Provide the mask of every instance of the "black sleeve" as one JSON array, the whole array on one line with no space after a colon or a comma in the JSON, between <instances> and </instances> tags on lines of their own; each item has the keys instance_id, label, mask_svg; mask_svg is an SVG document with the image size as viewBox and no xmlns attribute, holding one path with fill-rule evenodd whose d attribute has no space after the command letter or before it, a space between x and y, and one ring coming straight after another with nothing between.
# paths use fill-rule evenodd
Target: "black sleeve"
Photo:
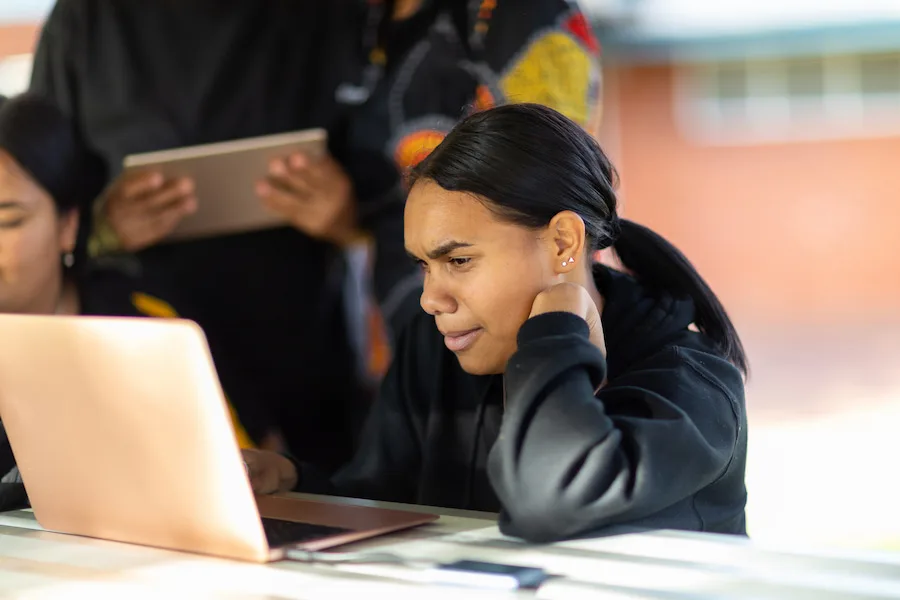
<instances>
[{"instance_id":1,"label":"black sleeve","mask_svg":"<svg viewBox=\"0 0 900 600\"><path fill-rule=\"evenodd\" d=\"M324 477L322 472L305 463L297 463L299 476L297 491L345 496L357 498L408 503L415 502L415 484L421 465L422 432L416 425L411 399L417 396L411 389L414 384L402 375L400 365L406 373L415 373L415 363L406 362L413 360L411 332L407 331L398 341L396 357L382 382L378 398L372 407L363 429L358 449L353 459L329 480Z\"/></svg>"},{"instance_id":2,"label":"black sleeve","mask_svg":"<svg viewBox=\"0 0 900 600\"><path fill-rule=\"evenodd\" d=\"M504 508L500 523L503 532L536 542L546 542L587 533L609 525L625 523L650 515L689 497L716 480L729 465L738 437L739 421L734 397L715 378L731 381L737 372L729 363L711 354L703 356L704 373L691 366L679 347L670 346L641 362L595 394L595 390L607 373L604 355L590 343L585 321L569 313L549 313L528 320L519 331L518 350L510 360L506 374L506 410L500 436L489 457L488 474Z\"/></svg>"}]
</instances>

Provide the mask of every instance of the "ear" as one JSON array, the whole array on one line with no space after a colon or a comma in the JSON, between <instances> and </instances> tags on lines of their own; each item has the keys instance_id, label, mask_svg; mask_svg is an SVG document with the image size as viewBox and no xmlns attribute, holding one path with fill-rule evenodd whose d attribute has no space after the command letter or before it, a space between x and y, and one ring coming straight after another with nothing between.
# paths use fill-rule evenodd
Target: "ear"
<instances>
[{"instance_id":1,"label":"ear","mask_svg":"<svg viewBox=\"0 0 900 600\"><path fill-rule=\"evenodd\" d=\"M553 245L552 249L555 253L554 269L556 273L561 274L568 273L574 270L585 254L586 242L586 231L583 219L573 211L563 211L554 216L547 228L549 239Z\"/></svg>"},{"instance_id":2,"label":"ear","mask_svg":"<svg viewBox=\"0 0 900 600\"><path fill-rule=\"evenodd\" d=\"M58 237L60 254L66 254L74 251L77 242L77 238L80 220L77 208L69 211L60 215L59 220Z\"/></svg>"}]
</instances>

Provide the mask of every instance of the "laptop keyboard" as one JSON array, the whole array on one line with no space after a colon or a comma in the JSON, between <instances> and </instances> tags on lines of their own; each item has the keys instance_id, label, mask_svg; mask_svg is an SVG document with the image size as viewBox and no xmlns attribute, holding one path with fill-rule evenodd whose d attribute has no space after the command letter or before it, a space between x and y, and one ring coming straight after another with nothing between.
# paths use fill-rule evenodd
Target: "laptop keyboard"
<instances>
[{"instance_id":1,"label":"laptop keyboard","mask_svg":"<svg viewBox=\"0 0 900 600\"><path fill-rule=\"evenodd\" d=\"M332 536L348 532L352 530L342 528L268 518L262 518L262 523L267 540L270 547L279 547L291 544L295 544Z\"/></svg>"}]
</instances>

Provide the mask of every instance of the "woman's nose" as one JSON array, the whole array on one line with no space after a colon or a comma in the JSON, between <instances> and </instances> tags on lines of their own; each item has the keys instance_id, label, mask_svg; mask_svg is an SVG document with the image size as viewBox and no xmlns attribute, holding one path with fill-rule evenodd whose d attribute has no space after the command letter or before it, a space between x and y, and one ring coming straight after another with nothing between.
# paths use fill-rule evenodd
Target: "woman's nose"
<instances>
[{"instance_id":1,"label":"woman's nose","mask_svg":"<svg viewBox=\"0 0 900 600\"><path fill-rule=\"evenodd\" d=\"M445 289L437 283L431 280L427 275L420 300L420 304L424 311L430 315L435 316L442 314L452 313L456 311L457 304L452 295L448 293Z\"/></svg>"}]
</instances>

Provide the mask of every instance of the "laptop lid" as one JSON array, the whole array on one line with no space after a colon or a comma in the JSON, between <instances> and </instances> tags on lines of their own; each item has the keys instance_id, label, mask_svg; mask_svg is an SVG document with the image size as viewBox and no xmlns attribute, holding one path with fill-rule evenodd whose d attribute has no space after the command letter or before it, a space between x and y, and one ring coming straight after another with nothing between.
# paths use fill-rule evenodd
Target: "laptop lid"
<instances>
[{"instance_id":1,"label":"laptop lid","mask_svg":"<svg viewBox=\"0 0 900 600\"><path fill-rule=\"evenodd\" d=\"M190 321L120 318L0 315L0 413L38 521L47 530L253 561L266 561L268 550L251 487L245 473L224 398L203 332Z\"/></svg>"}]
</instances>

